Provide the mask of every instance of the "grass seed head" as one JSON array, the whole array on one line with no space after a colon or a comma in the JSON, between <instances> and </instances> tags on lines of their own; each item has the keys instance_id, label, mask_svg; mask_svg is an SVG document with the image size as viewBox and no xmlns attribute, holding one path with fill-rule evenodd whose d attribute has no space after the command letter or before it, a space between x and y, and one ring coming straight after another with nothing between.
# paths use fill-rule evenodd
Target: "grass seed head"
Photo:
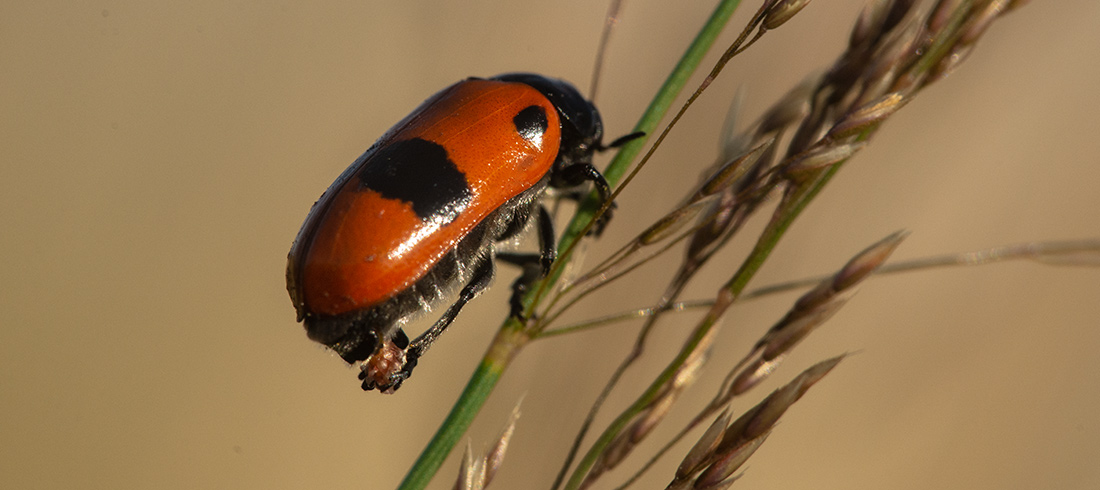
<instances>
[{"instance_id":1,"label":"grass seed head","mask_svg":"<svg viewBox=\"0 0 1100 490\"><path fill-rule=\"evenodd\" d=\"M793 17L806 6L810 3L810 0L781 0L770 8L764 17L763 24L765 28L770 30L775 29L782 25Z\"/></svg>"}]
</instances>

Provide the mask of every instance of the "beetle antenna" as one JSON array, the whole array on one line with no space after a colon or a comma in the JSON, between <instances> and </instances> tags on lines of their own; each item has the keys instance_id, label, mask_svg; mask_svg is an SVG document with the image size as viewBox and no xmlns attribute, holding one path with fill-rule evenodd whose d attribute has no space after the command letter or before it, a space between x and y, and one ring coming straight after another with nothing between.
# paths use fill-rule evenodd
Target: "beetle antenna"
<instances>
[{"instance_id":1,"label":"beetle antenna","mask_svg":"<svg viewBox=\"0 0 1100 490\"><path fill-rule=\"evenodd\" d=\"M646 132L638 131L636 132L630 133L617 138L610 143L605 145L601 145L597 150L602 151L609 149L617 148L629 142L641 137L645 136Z\"/></svg>"}]
</instances>

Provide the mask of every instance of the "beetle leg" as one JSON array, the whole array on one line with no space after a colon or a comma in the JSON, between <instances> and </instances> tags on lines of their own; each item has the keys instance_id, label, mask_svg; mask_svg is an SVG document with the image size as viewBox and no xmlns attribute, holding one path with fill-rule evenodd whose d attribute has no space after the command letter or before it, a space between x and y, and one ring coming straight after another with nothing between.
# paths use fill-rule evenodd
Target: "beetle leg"
<instances>
[{"instance_id":1,"label":"beetle leg","mask_svg":"<svg viewBox=\"0 0 1100 490\"><path fill-rule=\"evenodd\" d=\"M599 194L602 201L607 201L611 195L611 190L609 184L600 172L591 163L575 163L560 169L555 177L555 187L575 187L587 181L591 181L595 186Z\"/></svg>"},{"instance_id":2,"label":"beetle leg","mask_svg":"<svg viewBox=\"0 0 1100 490\"><path fill-rule=\"evenodd\" d=\"M498 260L520 267L522 271L521 275L515 280L512 286L512 294L510 298L510 315L525 320L524 311L522 300L534 282L546 275L540 263L541 259L540 254L532 253L517 254L513 253L503 253L497 255Z\"/></svg>"},{"instance_id":3,"label":"beetle leg","mask_svg":"<svg viewBox=\"0 0 1100 490\"><path fill-rule=\"evenodd\" d=\"M406 352L406 361L405 368L394 376L396 386L409 377L418 360L431 345L455 319L462 308L471 300L487 288L491 283L494 273L494 266L491 258L487 258L477 265L470 281L460 292L457 299L435 323L426 331L411 342Z\"/></svg>"},{"instance_id":4,"label":"beetle leg","mask_svg":"<svg viewBox=\"0 0 1100 490\"><path fill-rule=\"evenodd\" d=\"M601 204L609 202L612 194L610 186L601 173L590 163L576 163L559 170L556 176L555 187L571 187L579 185L590 180L594 185L599 196ZM602 215L598 217L595 226L589 234L599 236L603 231L610 219L615 206L613 201Z\"/></svg>"},{"instance_id":5,"label":"beetle leg","mask_svg":"<svg viewBox=\"0 0 1100 490\"><path fill-rule=\"evenodd\" d=\"M513 292L510 299L511 315L524 320L522 300L534 282L544 277L549 273L556 256L556 244L552 219L547 209L540 204L538 214L538 235L540 246L539 254L529 253L502 253L496 254L496 258L504 262L518 266L522 269L522 273L513 284L512 288Z\"/></svg>"}]
</instances>

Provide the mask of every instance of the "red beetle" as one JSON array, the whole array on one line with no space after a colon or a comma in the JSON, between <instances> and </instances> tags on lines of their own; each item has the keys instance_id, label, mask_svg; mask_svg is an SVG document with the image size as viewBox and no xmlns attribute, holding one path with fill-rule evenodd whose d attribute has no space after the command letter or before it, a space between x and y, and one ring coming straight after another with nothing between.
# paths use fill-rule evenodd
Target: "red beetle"
<instances>
[{"instance_id":1,"label":"red beetle","mask_svg":"<svg viewBox=\"0 0 1100 490\"><path fill-rule=\"evenodd\" d=\"M469 78L435 94L385 134L346 169L312 207L289 253L286 284L298 316L310 338L331 348L349 363L362 362L362 389L394 392L411 373L421 355L454 319L465 304L491 284L495 257L524 266L527 272L513 287L512 313L519 315L519 299L528 284L546 272L555 256L555 240L549 215L538 201L546 187L567 188L592 180L603 199L609 199L611 189L592 163L593 153L625 142L640 135L628 135L605 147L601 119L595 107L567 82L532 74L516 73L485 79ZM457 299L436 323L411 343L401 327L415 314L431 309L459 284L464 284ZM532 216L539 221L540 254L496 254L494 243L511 239L525 229Z\"/></svg>"}]
</instances>

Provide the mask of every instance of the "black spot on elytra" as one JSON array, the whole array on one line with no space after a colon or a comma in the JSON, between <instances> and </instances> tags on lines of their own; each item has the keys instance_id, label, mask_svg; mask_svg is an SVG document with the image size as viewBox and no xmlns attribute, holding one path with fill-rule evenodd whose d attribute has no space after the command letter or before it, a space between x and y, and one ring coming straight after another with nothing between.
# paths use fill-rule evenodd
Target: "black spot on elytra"
<instances>
[{"instance_id":1,"label":"black spot on elytra","mask_svg":"<svg viewBox=\"0 0 1100 490\"><path fill-rule=\"evenodd\" d=\"M548 121L547 116L543 108L536 105L526 107L522 110L512 119L518 133L526 140L538 146L541 146L541 140L548 127Z\"/></svg>"},{"instance_id":2,"label":"black spot on elytra","mask_svg":"<svg viewBox=\"0 0 1100 490\"><path fill-rule=\"evenodd\" d=\"M425 221L437 221L443 224L453 221L469 204L471 195L464 175L448 157L446 150L440 145L423 139L415 138L409 140L397 141L378 149L369 159L359 173L361 187L379 192L383 197L408 202L418 217Z\"/></svg>"}]
</instances>

